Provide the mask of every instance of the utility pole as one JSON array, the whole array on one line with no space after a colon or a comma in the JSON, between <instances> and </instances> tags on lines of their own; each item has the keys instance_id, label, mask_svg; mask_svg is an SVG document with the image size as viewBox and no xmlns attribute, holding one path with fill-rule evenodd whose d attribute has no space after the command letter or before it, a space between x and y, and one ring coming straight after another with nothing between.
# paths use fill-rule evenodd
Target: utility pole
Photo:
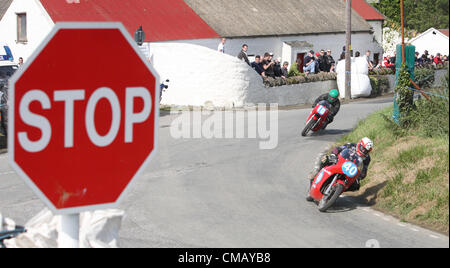
<instances>
[{"instance_id":1,"label":"utility pole","mask_svg":"<svg viewBox=\"0 0 450 268\"><path fill-rule=\"evenodd\" d=\"M345 70L345 100L348 100L347 101L351 99L351 0L346 0L346 42L345 59L346 63Z\"/></svg>"},{"instance_id":2,"label":"utility pole","mask_svg":"<svg viewBox=\"0 0 450 268\"><path fill-rule=\"evenodd\" d=\"M404 32L404 11L403 0L400 0L400 4L401 18L401 32L402 44L401 42L402 48L402 63L404 63L406 62L405 53L405 49Z\"/></svg>"}]
</instances>

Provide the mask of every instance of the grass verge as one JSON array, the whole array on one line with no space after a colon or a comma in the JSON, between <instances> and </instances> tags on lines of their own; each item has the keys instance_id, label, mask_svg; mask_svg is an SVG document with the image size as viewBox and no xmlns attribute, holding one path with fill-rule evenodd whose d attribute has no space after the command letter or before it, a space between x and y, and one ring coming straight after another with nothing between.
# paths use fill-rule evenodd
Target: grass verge
<instances>
[{"instance_id":1,"label":"grass verge","mask_svg":"<svg viewBox=\"0 0 450 268\"><path fill-rule=\"evenodd\" d=\"M440 135L432 137L422 134L419 128L400 130L393 126L391 121L386 119L392 117L392 106L371 115L364 120L359 122L358 126L350 133L339 140L339 144L350 142L354 143L367 136L373 140L375 146L371 156L372 160L367 177L363 180L361 190L355 193L349 193L349 195L356 196L364 202L383 212L393 215L404 221L420 225L444 233L449 234L449 146L448 135Z\"/></svg>"}]
</instances>

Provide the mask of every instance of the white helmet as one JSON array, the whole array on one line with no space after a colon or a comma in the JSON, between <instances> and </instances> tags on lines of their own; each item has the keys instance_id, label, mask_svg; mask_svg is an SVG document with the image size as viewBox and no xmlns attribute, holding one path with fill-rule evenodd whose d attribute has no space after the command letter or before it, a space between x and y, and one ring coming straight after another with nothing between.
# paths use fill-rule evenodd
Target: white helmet
<instances>
[{"instance_id":1,"label":"white helmet","mask_svg":"<svg viewBox=\"0 0 450 268\"><path fill-rule=\"evenodd\" d=\"M362 157L365 157L372 151L373 147L373 142L369 138L365 137L359 141L356 147L357 154Z\"/></svg>"}]
</instances>

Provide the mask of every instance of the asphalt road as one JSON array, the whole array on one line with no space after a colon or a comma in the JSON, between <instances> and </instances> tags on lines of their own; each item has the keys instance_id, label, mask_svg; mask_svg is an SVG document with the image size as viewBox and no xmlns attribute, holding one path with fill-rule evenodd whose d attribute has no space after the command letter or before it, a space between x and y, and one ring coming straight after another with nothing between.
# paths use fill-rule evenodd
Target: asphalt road
<instances>
[{"instance_id":1,"label":"asphalt road","mask_svg":"<svg viewBox=\"0 0 450 268\"><path fill-rule=\"evenodd\" d=\"M171 136L171 123L181 115L164 115L160 117L159 142L158 154L135 185L119 207L127 212L120 233L121 247L364 247L369 246L392 247L449 247L448 237L425 229L402 222L354 202L348 197L340 198L335 206L326 213L319 212L315 204L304 201L309 183L307 177L313 168L316 156L341 136L351 131L359 119L390 104L392 98L363 101L343 105L339 114L325 132L308 137L299 136L310 109L287 110L278 112L278 144L273 150L261 150L259 138L221 139L194 138L176 139ZM11 169L7 162L7 153L0 156L0 211L21 225L43 208L43 204ZM253 123L247 123L251 129Z\"/></svg>"}]
</instances>

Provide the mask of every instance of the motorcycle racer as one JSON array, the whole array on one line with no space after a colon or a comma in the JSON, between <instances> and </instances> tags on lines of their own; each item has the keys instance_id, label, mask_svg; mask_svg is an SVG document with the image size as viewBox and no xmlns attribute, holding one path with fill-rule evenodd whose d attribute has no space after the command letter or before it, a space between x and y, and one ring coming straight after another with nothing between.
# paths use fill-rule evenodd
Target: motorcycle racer
<instances>
[{"instance_id":1,"label":"motorcycle racer","mask_svg":"<svg viewBox=\"0 0 450 268\"><path fill-rule=\"evenodd\" d=\"M340 108L339 93L340 92L336 89L332 89L329 93L326 93L319 96L314 102L312 106L313 109L320 101L327 101L330 105L331 106L330 113L327 118L327 120L323 126L322 129L323 129L334 120L334 117L338 112Z\"/></svg>"},{"instance_id":2,"label":"motorcycle racer","mask_svg":"<svg viewBox=\"0 0 450 268\"><path fill-rule=\"evenodd\" d=\"M358 191L360 188L360 180L364 179L367 175L368 167L371 161L370 154L373 148L373 143L368 137L364 137L356 144L352 143L348 143L334 148L333 149L330 155L324 155L321 160L320 170L321 169L326 166L335 164L339 153L346 149L350 149L353 153L362 158L364 164L359 177L351 187L346 191Z\"/></svg>"},{"instance_id":3,"label":"motorcycle racer","mask_svg":"<svg viewBox=\"0 0 450 268\"><path fill-rule=\"evenodd\" d=\"M360 188L360 180L364 179L367 175L368 168L371 160L370 153L373 148L373 143L368 137L364 137L356 144L352 143L348 143L341 146L335 147L329 155L325 155L321 158L319 166L315 173L316 174L325 166L335 165L338 160L338 156L343 150L348 149L350 150L354 157L358 157L362 159L363 165L360 175L355 181L346 191L358 191ZM310 201L314 200L308 195L307 200ZM311 185L313 180L311 178L310 185Z\"/></svg>"}]
</instances>

